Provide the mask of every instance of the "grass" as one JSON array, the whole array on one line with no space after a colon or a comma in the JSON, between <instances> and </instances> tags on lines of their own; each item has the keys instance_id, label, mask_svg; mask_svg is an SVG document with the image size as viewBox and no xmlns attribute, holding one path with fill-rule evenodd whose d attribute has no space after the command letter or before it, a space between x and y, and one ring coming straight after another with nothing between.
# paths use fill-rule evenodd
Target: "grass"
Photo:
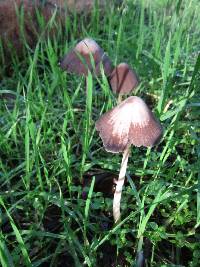
<instances>
[{"instance_id":1,"label":"grass","mask_svg":"<svg viewBox=\"0 0 200 267\"><path fill-rule=\"evenodd\" d=\"M141 261L145 258L146 266L199 266L200 256L200 236L199 232L200 216L200 171L199 100L200 58L199 54L200 18L200 6L197 0L161 1L136 0L123 2L118 8L112 5L106 9L104 16L96 7L89 18L75 14L67 18L64 30L55 20L55 14L46 27L38 12L38 18L44 31L48 32L53 26L57 29L53 36L41 34L34 50L25 43L23 60L12 52L11 71L12 75L7 75L5 64L1 64L0 73L3 77L0 83L0 131L0 262L3 267L33 266L142 266ZM162 142L153 149L133 148L128 167L127 182L122 195L122 221L117 225L113 225L112 210L112 198L98 191L105 191L111 175L115 176L119 169L121 156L105 152L94 126L100 115L116 104L116 98L112 94L105 76L99 77L98 83L89 75L86 90L84 79L62 72L58 65L59 59L79 40L87 36L94 38L104 49L115 63L127 62L138 72L141 84L134 93L142 97L154 111L165 129ZM96 184L95 179L106 173L106 177ZM5 63L5 57L1 46L0 53L1 61ZM82 182L88 186L84 196Z\"/></svg>"}]
</instances>

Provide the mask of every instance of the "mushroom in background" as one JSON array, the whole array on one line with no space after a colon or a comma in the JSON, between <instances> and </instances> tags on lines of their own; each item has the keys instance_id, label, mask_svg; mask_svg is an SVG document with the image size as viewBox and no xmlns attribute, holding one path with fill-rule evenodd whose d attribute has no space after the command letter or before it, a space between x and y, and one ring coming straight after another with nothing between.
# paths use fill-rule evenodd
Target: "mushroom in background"
<instances>
[{"instance_id":1,"label":"mushroom in background","mask_svg":"<svg viewBox=\"0 0 200 267\"><path fill-rule=\"evenodd\" d=\"M111 74L109 79L111 87L114 93L115 93L119 94L118 103L121 102L121 96L129 93L138 86L139 82L138 78L136 74L130 67L127 63L121 63L115 67Z\"/></svg>"},{"instance_id":2,"label":"mushroom in background","mask_svg":"<svg viewBox=\"0 0 200 267\"><path fill-rule=\"evenodd\" d=\"M142 99L135 96L133 96L128 98L113 109L102 115L96 123L96 128L103 142L105 149L109 152L116 153L123 152L123 156L121 164L119 176L116 182L116 189L114 194L113 207L113 214L115 223L119 221L120 217L120 203L121 199L122 189L124 182L130 150L130 147L132 144L138 147L143 146L147 147L151 147L158 143L162 135L162 129L161 125L155 118L153 114Z\"/></svg>"},{"instance_id":3,"label":"mushroom in background","mask_svg":"<svg viewBox=\"0 0 200 267\"><path fill-rule=\"evenodd\" d=\"M88 72L88 70L98 76L101 74L100 66L103 65L104 71L106 76L110 75L113 69L112 64L109 58L105 53L101 47L92 39L88 38L85 38L76 45L74 49L73 49L64 56L60 63L61 68L66 71L70 73L87 76Z\"/></svg>"}]
</instances>

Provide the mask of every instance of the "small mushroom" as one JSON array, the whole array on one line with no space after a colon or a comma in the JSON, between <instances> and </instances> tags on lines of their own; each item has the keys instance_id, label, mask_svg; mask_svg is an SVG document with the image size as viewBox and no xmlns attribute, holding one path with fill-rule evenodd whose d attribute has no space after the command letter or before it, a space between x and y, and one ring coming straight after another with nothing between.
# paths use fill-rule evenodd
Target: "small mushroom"
<instances>
[{"instance_id":1,"label":"small mushroom","mask_svg":"<svg viewBox=\"0 0 200 267\"><path fill-rule=\"evenodd\" d=\"M133 89L137 87L138 83L139 83L138 78L136 74L130 67L127 63L120 63L120 64L116 66L111 74L110 78L110 82L112 89L114 93L122 94L126 94L130 93Z\"/></svg>"},{"instance_id":2,"label":"small mushroom","mask_svg":"<svg viewBox=\"0 0 200 267\"><path fill-rule=\"evenodd\" d=\"M110 75L113 69L112 64L109 58L105 53L101 47L92 39L88 38L85 38L76 45L74 49L73 49L64 56L60 63L61 68L69 72L70 73L75 73L75 74L87 76L89 70L95 74L95 75L99 76L101 72L100 67L102 63L106 77Z\"/></svg>"},{"instance_id":3,"label":"small mushroom","mask_svg":"<svg viewBox=\"0 0 200 267\"><path fill-rule=\"evenodd\" d=\"M162 128L160 124L156 119L151 111L147 106L144 101L140 98L135 96L131 96L114 108L106 113L102 115L96 123L96 128L103 142L105 149L109 152L116 153L123 152L123 156L119 176L116 182L116 189L114 194L113 207L113 214L115 222L119 221L120 217L120 204L122 189L124 182L130 150L131 143L132 144L138 147L143 146L147 147L151 147L158 143L162 135Z\"/></svg>"},{"instance_id":4,"label":"small mushroom","mask_svg":"<svg viewBox=\"0 0 200 267\"><path fill-rule=\"evenodd\" d=\"M115 67L110 76L110 79L109 79L111 87L114 93L115 93L119 94L118 103L121 102L121 96L129 93L135 88L138 86L139 82L138 78L136 74L130 67L127 63L121 63Z\"/></svg>"}]
</instances>

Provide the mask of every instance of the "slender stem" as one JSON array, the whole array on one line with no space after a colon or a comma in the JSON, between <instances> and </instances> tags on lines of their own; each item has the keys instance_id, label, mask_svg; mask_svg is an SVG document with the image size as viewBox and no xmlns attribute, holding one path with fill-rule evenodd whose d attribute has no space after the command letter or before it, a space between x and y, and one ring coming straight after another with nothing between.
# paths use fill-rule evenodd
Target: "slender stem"
<instances>
[{"instance_id":1,"label":"slender stem","mask_svg":"<svg viewBox=\"0 0 200 267\"><path fill-rule=\"evenodd\" d=\"M122 101L122 95L119 93L117 101L117 104L120 104Z\"/></svg>"},{"instance_id":2,"label":"slender stem","mask_svg":"<svg viewBox=\"0 0 200 267\"><path fill-rule=\"evenodd\" d=\"M113 215L115 223L119 221L120 219L121 214L120 213L120 205L122 190L125 178L125 177L127 166L129 154L130 152L129 147L128 145L123 154L123 158L122 159L120 171L118 179L116 182L116 187L114 195L113 206Z\"/></svg>"}]
</instances>

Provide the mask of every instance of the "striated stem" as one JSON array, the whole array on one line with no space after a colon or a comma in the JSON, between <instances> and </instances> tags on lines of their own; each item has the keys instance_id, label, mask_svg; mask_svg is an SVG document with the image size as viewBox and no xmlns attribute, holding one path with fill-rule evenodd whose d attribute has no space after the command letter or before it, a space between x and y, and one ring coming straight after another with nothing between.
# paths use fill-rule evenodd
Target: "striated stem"
<instances>
[{"instance_id":1,"label":"striated stem","mask_svg":"<svg viewBox=\"0 0 200 267\"><path fill-rule=\"evenodd\" d=\"M130 148L128 145L123 154L123 158L122 159L120 171L118 179L116 182L116 189L114 194L113 207L113 215L115 223L119 221L120 219L120 205L122 190L125 178L126 171L127 167L128 159L130 151L129 148Z\"/></svg>"}]
</instances>

